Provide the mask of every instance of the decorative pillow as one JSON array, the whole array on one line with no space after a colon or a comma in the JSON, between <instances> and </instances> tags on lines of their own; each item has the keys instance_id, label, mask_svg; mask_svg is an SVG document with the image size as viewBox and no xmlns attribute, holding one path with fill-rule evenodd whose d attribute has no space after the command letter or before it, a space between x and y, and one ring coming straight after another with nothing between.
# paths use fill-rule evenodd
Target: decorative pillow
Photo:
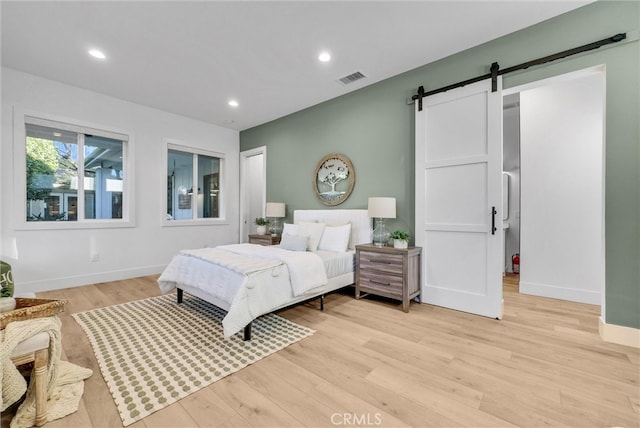
<instances>
[{"instance_id":1,"label":"decorative pillow","mask_svg":"<svg viewBox=\"0 0 640 428\"><path fill-rule=\"evenodd\" d=\"M307 249L310 251L316 251L325 227L325 223L305 222L300 222L297 224L298 228L298 235L309 235L309 241Z\"/></svg>"},{"instance_id":2,"label":"decorative pillow","mask_svg":"<svg viewBox=\"0 0 640 428\"><path fill-rule=\"evenodd\" d=\"M297 235L293 235L286 233L284 233L281 238L280 247L282 249L293 251L306 251L308 246L309 236Z\"/></svg>"},{"instance_id":3,"label":"decorative pillow","mask_svg":"<svg viewBox=\"0 0 640 428\"><path fill-rule=\"evenodd\" d=\"M12 269L11 265L3 261L0 261L0 280L1 292L0 297L12 297L14 293L14 284L12 274Z\"/></svg>"},{"instance_id":4,"label":"decorative pillow","mask_svg":"<svg viewBox=\"0 0 640 428\"><path fill-rule=\"evenodd\" d=\"M340 226L326 226L324 230L318 246L318 250L323 250L339 252L344 252L348 249L351 230L351 223Z\"/></svg>"},{"instance_id":5,"label":"decorative pillow","mask_svg":"<svg viewBox=\"0 0 640 428\"><path fill-rule=\"evenodd\" d=\"M282 234L282 235L286 234L293 235L298 235L299 233L298 228L299 230L298 225L294 224L292 224L284 223Z\"/></svg>"}]
</instances>

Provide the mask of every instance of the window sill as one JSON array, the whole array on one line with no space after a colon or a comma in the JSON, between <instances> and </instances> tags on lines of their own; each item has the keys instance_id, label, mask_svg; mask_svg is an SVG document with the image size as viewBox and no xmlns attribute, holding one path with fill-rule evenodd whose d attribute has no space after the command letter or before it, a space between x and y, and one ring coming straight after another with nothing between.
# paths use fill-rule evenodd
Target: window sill
<instances>
[{"instance_id":1,"label":"window sill","mask_svg":"<svg viewBox=\"0 0 640 428\"><path fill-rule=\"evenodd\" d=\"M225 226L230 224L226 219L207 219L185 220L169 220L163 219L162 224L163 227L185 227L208 226Z\"/></svg>"},{"instance_id":2,"label":"window sill","mask_svg":"<svg viewBox=\"0 0 640 428\"><path fill-rule=\"evenodd\" d=\"M22 222L16 225L15 229L23 231L57 230L97 229L131 228L136 227L135 222L122 220L94 220L96 221L86 220L81 222L69 221L42 221Z\"/></svg>"}]
</instances>

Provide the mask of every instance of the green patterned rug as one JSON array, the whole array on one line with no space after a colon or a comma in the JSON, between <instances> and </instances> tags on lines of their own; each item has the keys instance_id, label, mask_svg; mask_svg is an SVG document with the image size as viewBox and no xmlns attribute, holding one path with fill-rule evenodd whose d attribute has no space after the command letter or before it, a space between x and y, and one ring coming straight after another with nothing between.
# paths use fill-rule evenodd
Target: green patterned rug
<instances>
[{"instance_id":1,"label":"green patterned rug","mask_svg":"<svg viewBox=\"0 0 640 428\"><path fill-rule=\"evenodd\" d=\"M227 340L223 337L221 321L226 312L202 300L185 294L183 304L177 304L173 294L73 314L74 319L79 323L88 336L103 376L111 392L125 427L189 395L208 385L304 338L313 334L314 330L296 324L274 314L262 316L253 322L252 340L244 342L240 333Z\"/></svg>"}]
</instances>

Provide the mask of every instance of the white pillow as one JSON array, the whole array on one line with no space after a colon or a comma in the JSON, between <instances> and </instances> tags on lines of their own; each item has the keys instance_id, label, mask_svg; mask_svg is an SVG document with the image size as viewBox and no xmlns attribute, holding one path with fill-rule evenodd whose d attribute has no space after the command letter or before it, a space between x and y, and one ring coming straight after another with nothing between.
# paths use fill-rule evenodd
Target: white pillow
<instances>
[{"instance_id":1,"label":"white pillow","mask_svg":"<svg viewBox=\"0 0 640 428\"><path fill-rule=\"evenodd\" d=\"M280 248L287 250L296 251L306 251L308 246L309 236L297 235L291 235L287 233L283 233L280 244Z\"/></svg>"},{"instance_id":2,"label":"white pillow","mask_svg":"<svg viewBox=\"0 0 640 428\"><path fill-rule=\"evenodd\" d=\"M351 223L340 226L326 226L324 230L318 246L318 250L324 250L338 252L344 252L348 249L351 230Z\"/></svg>"},{"instance_id":3,"label":"white pillow","mask_svg":"<svg viewBox=\"0 0 640 428\"><path fill-rule=\"evenodd\" d=\"M305 222L297 223L299 235L309 235L309 241L307 249L310 251L316 251L325 227L325 223Z\"/></svg>"},{"instance_id":4,"label":"white pillow","mask_svg":"<svg viewBox=\"0 0 640 428\"><path fill-rule=\"evenodd\" d=\"M292 224L284 223L282 234L282 235L286 234L293 235L298 235L299 233L298 228L299 230L298 225L294 224Z\"/></svg>"}]
</instances>

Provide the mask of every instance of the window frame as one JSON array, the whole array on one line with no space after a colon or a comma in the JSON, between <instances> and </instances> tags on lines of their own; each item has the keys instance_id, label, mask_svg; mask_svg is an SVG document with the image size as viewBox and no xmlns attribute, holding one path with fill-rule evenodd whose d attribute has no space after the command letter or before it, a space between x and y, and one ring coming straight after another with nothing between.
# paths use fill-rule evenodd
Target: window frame
<instances>
[{"instance_id":1,"label":"window frame","mask_svg":"<svg viewBox=\"0 0 640 428\"><path fill-rule=\"evenodd\" d=\"M87 122L79 119L59 116L41 112L14 107L14 131L13 146L14 150L13 165L13 201L20 201L14 204L13 215L14 230L57 230L119 228L135 227L135 197L134 193L135 185L133 168L134 164L134 137L132 132L112 126ZM103 136L109 138L115 138L123 142L123 165L122 218L110 219L80 219L73 221L27 221L26 217L27 213L26 147L26 122L33 124L42 124L63 129L69 129L75 132ZM78 180L83 192L84 162L84 156L78 170ZM81 197L78 193L78 210L84 209L84 192Z\"/></svg>"},{"instance_id":2,"label":"window frame","mask_svg":"<svg viewBox=\"0 0 640 428\"><path fill-rule=\"evenodd\" d=\"M162 166L163 165L161 182L163 186L160 193L162 196L162 213L161 222L162 226L171 227L199 226L206 225L228 225L227 215L226 166L226 155L227 154L190 145L178 140L163 138ZM199 218L198 214L197 191L191 195L191 206L196 208L192 210L192 219L176 219L168 220L167 217L168 210L167 189L169 185L168 178L168 166L169 150L173 150L183 152L192 155L193 162L192 177L192 183L198 183L198 175L196 155L202 155L217 158L219 159L219 217L215 218Z\"/></svg>"}]
</instances>

